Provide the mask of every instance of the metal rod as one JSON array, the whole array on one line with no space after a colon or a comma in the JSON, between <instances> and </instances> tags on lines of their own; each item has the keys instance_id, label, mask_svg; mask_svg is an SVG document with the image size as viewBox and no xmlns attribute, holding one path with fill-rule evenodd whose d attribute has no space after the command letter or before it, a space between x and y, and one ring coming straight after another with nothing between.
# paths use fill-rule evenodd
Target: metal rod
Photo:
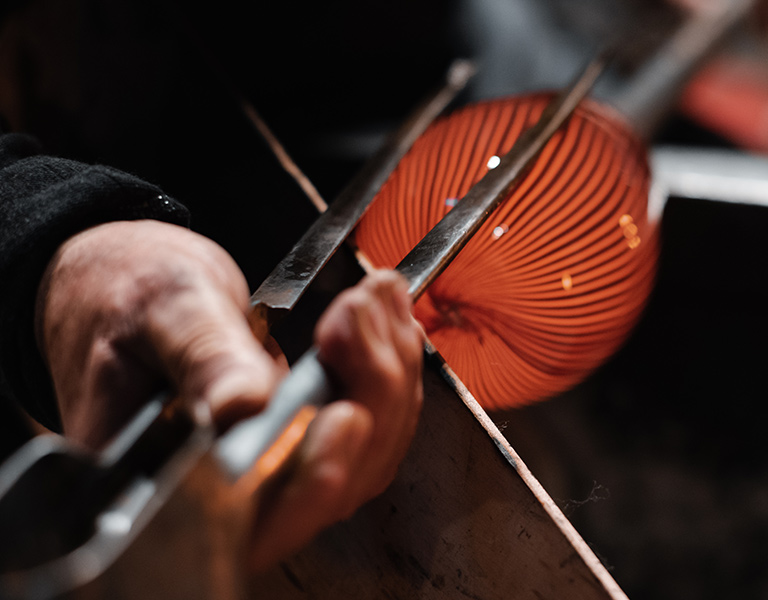
<instances>
[{"instance_id":1,"label":"metal rod","mask_svg":"<svg viewBox=\"0 0 768 600\"><path fill-rule=\"evenodd\" d=\"M254 293L251 298L251 305L256 315L271 322L277 315L291 310L320 271L358 222L383 184L414 142L465 86L475 71L474 66L466 60L456 60L450 68L444 85L422 103L387 141L329 207L315 222Z\"/></svg>"},{"instance_id":2,"label":"metal rod","mask_svg":"<svg viewBox=\"0 0 768 600\"><path fill-rule=\"evenodd\" d=\"M579 103L588 93L608 62L608 52L602 52L593 59L576 79L548 104L537 123L521 135L512 148L501 160L497 167L490 170L412 250L396 268L409 281L409 290L415 301L435 279L440 275L527 171L551 137L568 118Z\"/></svg>"},{"instance_id":3,"label":"metal rod","mask_svg":"<svg viewBox=\"0 0 768 600\"><path fill-rule=\"evenodd\" d=\"M755 4L755 0L722 0L718 6L697 9L659 50L621 89L620 93L609 101L626 119L635 132L647 139L651 137L680 94L685 84L700 65L747 16Z\"/></svg>"}]
</instances>

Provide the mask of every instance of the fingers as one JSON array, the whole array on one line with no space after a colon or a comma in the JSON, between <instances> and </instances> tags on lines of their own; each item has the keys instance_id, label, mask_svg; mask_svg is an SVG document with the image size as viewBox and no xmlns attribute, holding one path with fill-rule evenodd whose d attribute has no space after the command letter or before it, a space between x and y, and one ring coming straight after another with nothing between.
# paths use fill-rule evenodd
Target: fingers
<instances>
[{"instance_id":1,"label":"fingers","mask_svg":"<svg viewBox=\"0 0 768 600\"><path fill-rule=\"evenodd\" d=\"M410 314L411 304L405 283L395 272L378 272L366 278L358 285L337 297L318 323L315 335L319 358L339 388L344 399L322 409L311 425L297 455L287 483L277 498L259 506L250 558L251 566L257 570L265 568L294 551L331 523L348 517L362 504L383 490L391 482L413 436L422 402L422 339L420 329Z\"/></svg>"},{"instance_id":2,"label":"fingers","mask_svg":"<svg viewBox=\"0 0 768 600\"><path fill-rule=\"evenodd\" d=\"M284 371L251 334L245 314L248 309L248 286L236 263L219 245L184 228L153 221L113 222L95 227L70 238L57 252L40 287L39 318L41 348L48 361L54 381L66 434L95 447L103 442L164 382L189 401L208 401L215 419L223 428L240 417L258 411L268 399Z\"/></svg>"},{"instance_id":3,"label":"fingers","mask_svg":"<svg viewBox=\"0 0 768 600\"><path fill-rule=\"evenodd\" d=\"M396 272L380 271L367 277L357 286L342 293L329 308L318 323L315 335L320 360L344 387L344 391L353 397L366 396L368 404L378 401L386 401L387 392L394 392L421 371L421 341L418 329L411 315L411 304L405 282ZM371 380L385 388L384 393L369 394L377 387Z\"/></svg>"},{"instance_id":4,"label":"fingers","mask_svg":"<svg viewBox=\"0 0 768 600\"><path fill-rule=\"evenodd\" d=\"M248 559L250 567L257 571L270 567L279 559L288 556L310 541L320 531L335 522L348 517L358 505L353 489L357 471L364 466L373 427L371 412L358 405L343 401L333 403L320 412L311 425L296 457L295 466L287 483L277 496L264 503L262 497L252 535L253 540Z\"/></svg>"},{"instance_id":5,"label":"fingers","mask_svg":"<svg viewBox=\"0 0 768 600\"><path fill-rule=\"evenodd\" d=\"M268 400L285 371L252 335L240 304L214 290L194 289L175 294L166 301L155 303L146 314L148 340L179 394L190 401L205 401L210 407L215 422L223 429L242 418L259 411Z\"/></svg>"},{"instance_id":6,"label":"fingers","mask_svg":"<svg viewBox=\"0 0 768 600\"><path fill-rule=\"evenodd\" d=\"M342 294L321 319L316 334L320 360L340 384L344 397L360 403L372 412L375 424L368 468L360 477L366 499L380 492L392 479L397 465L405 454L417 422L422 399L421 378L423 344L420 331L410 312L411 304L405 281L396 272L382 271L365 278L361 284Z\"/></svg>"}]
</instances>

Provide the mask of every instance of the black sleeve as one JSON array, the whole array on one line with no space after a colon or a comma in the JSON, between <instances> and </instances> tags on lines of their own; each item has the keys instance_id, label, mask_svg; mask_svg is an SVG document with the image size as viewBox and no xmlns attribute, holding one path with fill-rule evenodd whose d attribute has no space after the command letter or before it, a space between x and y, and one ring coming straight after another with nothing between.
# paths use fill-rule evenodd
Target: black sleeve
<instances>
[{"instance_id":1,"label":"black sleeve","mask_svg":"<svg viewBox=\"0 0 768 600\"><path fill-rule=\"evenodd\" d=\"M59 245L73 234L94 225L110 221L150 218L188 226L189 214L183 206L163 193L159 188L128 174L108 167L87 165L70 160L43 156L35 139L19 134L8 134L0 137L0 402L17 403L42 424L57 431L61 427L49 376L37 348L34 335L34 309L37 287L48 262Z\"/></svg>"}]
</instances>

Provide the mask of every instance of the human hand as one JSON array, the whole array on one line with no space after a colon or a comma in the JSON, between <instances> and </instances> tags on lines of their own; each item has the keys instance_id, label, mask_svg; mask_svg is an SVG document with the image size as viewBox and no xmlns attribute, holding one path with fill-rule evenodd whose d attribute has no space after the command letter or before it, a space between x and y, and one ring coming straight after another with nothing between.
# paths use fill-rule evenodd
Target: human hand
<instances>
[{"instance_id":1,"label":"human hand","mask_svg":"<svg viewBox=\"0 0 768 600\"><path fill-rule=\"evenodd\" d=\"M348 517L362 504L384 490L392 480L414 434L422 402L422 368L423 338L419 327L411 315L411 303L405 280L394 271L377 271L338 296L320 319L315 332L318 357L340 389L342 399L319 410L291 464L290 479L267 505L262 504L254 526L249 563L253 570L261 570L296 551L324 527Z\"/></svg>"},{"instance_id":2,"label":"human hand","mask_svg":"<svg viewBox=\"0 0 768 600\"><path fill-rule=\"evenodd\" d=\"M137 408L168 384L188 402L207 401L215 422L226 423L257 411L264 405L285 371L250 333L246 317L249 297L247 283L233 259L214 242L179 226L149 220L112 222L94 227L72 237L61 246L51 262L39 289L37 322L39 346L51 372L66 436L95 449L108 440Z\"/></svg>"},{"instance_id":3,"label":"human hand","mask_svg":"<svg viewBox=\"0 0 768 600\"><path fill-rule=\"evenodd\" d=\"M140 405L168 383L188 402L208 402L215 422L223 428L239 418L258 412L266 403L286 370L251 334L247 319L249 295L245 280L232 258L215 243L183 228L154 221L111 222L80 233L63 244L52 261L39 291L38 337L54 381L66 435L94 448L108 440ZM386 487L405 453L415 428L421 404L422 341L419 329L410 314L410 302L403 280L393 272L378 272L339 296L324 314L315 333L320 357L345 398L321 409L296 454L290 476L271 503L257 506L250 558L253 568L264 568L297 549L326 526L351 514L358 506Z\"/></svg>"}]
</instances>

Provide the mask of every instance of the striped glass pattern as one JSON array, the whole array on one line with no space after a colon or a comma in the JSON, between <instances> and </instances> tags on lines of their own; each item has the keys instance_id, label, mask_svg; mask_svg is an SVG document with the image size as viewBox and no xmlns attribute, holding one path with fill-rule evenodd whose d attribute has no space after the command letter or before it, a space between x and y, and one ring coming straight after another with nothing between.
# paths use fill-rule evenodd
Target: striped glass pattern
<instances>
[{"instance_id":1,"label":"striped glass pattern","mask_svg":"<svg viewBox=\"0 0 768 600\"><path fill-rule=\"evenodd\" d=\"M649 175L644 146L613 112L590 100L581 105L566 125L551 139L529 173L419 301L414 312L438 350L486 410L507 409L551 397L577 384L616 351L636 323L652 288L657 252L657 236L646 215ZM537 120L552 95L544 93L482 102L465 107L435 122L413 147L384 186L355 233L355 242L377 267L393 268L512 145L520 134Z\"/></svg>"}]
</instances>

